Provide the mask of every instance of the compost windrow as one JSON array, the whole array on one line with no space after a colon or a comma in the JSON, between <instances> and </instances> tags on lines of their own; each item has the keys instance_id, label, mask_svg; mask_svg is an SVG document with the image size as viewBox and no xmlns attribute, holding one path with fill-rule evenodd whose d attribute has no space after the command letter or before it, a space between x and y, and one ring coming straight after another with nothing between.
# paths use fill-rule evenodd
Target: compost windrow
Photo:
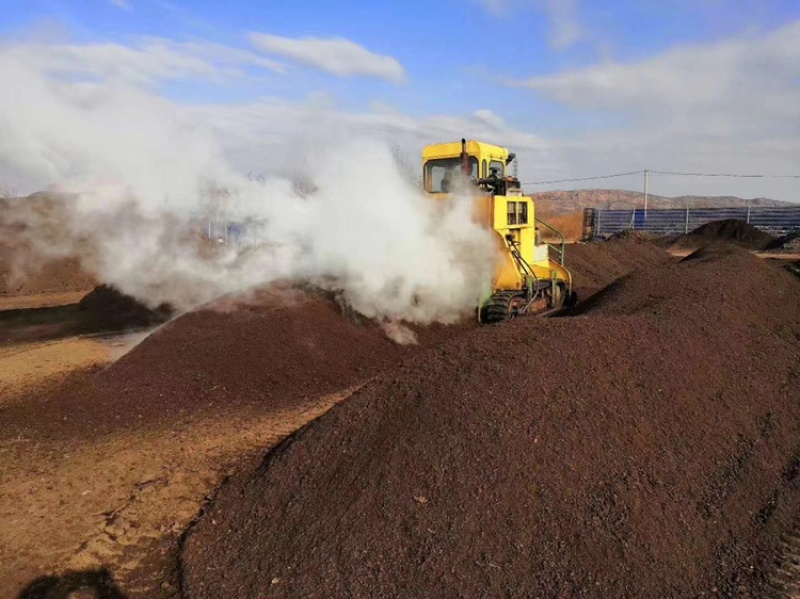
<instances>
[{"instance_id":1,"label":"compost windrow","mask_svg":"<svg viewBox=\"0 0 800 599\"><path fill-rule=\"evenodd\" d=\"M232 478L187 537L181 559L184 596L194 599L277 597L682 597L743 592L758 588L765 551L796 514L795 476L800 434L800 283L791 273L734 248L702 251L681 262L668 262L625 276L573 317L526 319L479 329L407 359L269 453L259 470Z\"/></svg>"}]
</instances>

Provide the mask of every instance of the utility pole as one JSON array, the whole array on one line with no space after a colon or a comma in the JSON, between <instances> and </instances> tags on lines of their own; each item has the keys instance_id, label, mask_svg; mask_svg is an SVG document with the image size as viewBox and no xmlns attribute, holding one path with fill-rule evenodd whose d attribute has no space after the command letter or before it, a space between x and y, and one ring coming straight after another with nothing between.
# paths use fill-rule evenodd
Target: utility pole
<instances>
[{"instance_id":1,"label":"utility pole","mask_svg":"<svg viewBox=\"0 0 800 599\"><path fill-rule=\"evenodd\" d=\"M646 168L644 171L644 215L646 219L647 214L648 200L648 188L649 180L648 171Z\"/></svg>"}]
</instances>

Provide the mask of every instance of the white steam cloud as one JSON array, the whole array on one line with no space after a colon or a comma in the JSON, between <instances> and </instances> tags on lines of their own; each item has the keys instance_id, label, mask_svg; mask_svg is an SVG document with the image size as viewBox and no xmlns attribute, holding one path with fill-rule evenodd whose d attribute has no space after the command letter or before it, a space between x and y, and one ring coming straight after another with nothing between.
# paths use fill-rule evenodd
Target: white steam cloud
<instances>
[{"instance_id":1,"label":"white steam cloud","mask_svg":"<svg viewBox=\"0 0 800 599\"><path fill-rule=\"evenodd\" d=\"M254 181L234 171L225 161L221 146L209 128L189 117L189 112L143 88L117 80L74 78L37 59L37 53L8 46L0 49L0 88L14 92L0 95L0 182L20 188L58 184L60 203L50 211L23 210L28 236L40 251L52 256L77 255L99 279L154 306L165 301L183 310L221 295L281 279L303 280L339 290L355 309L371 317L422 322L451 321L474 306L491 277L496 253L492 234L471 222L469 199L436 205L401 173L389 147L371 139L335 140L304 158L296 146L286 148L286 153L298 153L297 164L313 164L303 187L286 177ZM209 220L243 222L244 242L213 245L202 235ZM303 131L291 138L303 139Z\"/></svg>"}]
</instances>

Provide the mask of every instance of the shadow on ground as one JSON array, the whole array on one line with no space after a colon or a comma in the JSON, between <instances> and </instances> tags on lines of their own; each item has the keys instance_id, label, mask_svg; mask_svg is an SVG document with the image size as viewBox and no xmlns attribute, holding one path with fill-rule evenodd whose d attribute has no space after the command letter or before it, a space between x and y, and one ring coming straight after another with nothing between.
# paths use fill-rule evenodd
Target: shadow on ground
<instances>
[{"instance_id":1,"label":"shadow on ground","mask_svg":"<svg viewBox=\"0 0 800 599\"><path fill-rule=\"evenodd\" d=\"M60 576L42 576L31 583L19 594L18 599L71 599L75 597L93 597L97 599L127 599L115 582L110 572L106 569L67 572ZM93 594L85 594L89 591Z\"/></svg>"}]
</instances>

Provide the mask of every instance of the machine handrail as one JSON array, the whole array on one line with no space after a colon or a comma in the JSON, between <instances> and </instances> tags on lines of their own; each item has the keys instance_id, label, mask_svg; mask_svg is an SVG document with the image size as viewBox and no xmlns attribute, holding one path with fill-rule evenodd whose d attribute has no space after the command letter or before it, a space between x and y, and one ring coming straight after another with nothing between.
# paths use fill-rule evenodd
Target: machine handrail
<instances>
[{"instance_id":1,"label":"machine handrail","mask_svg":"<svg viewBox=\"0 0 800 599\"><path fill-rule=\"evenodd\" d=\"M548 242L544 242L547 247L557 252L559 265L563 266L564 262L566 247L566 237L562 232L535 216L536 223L541 224L561 237L560 249Z\"/></svg>"}]
</instances>

